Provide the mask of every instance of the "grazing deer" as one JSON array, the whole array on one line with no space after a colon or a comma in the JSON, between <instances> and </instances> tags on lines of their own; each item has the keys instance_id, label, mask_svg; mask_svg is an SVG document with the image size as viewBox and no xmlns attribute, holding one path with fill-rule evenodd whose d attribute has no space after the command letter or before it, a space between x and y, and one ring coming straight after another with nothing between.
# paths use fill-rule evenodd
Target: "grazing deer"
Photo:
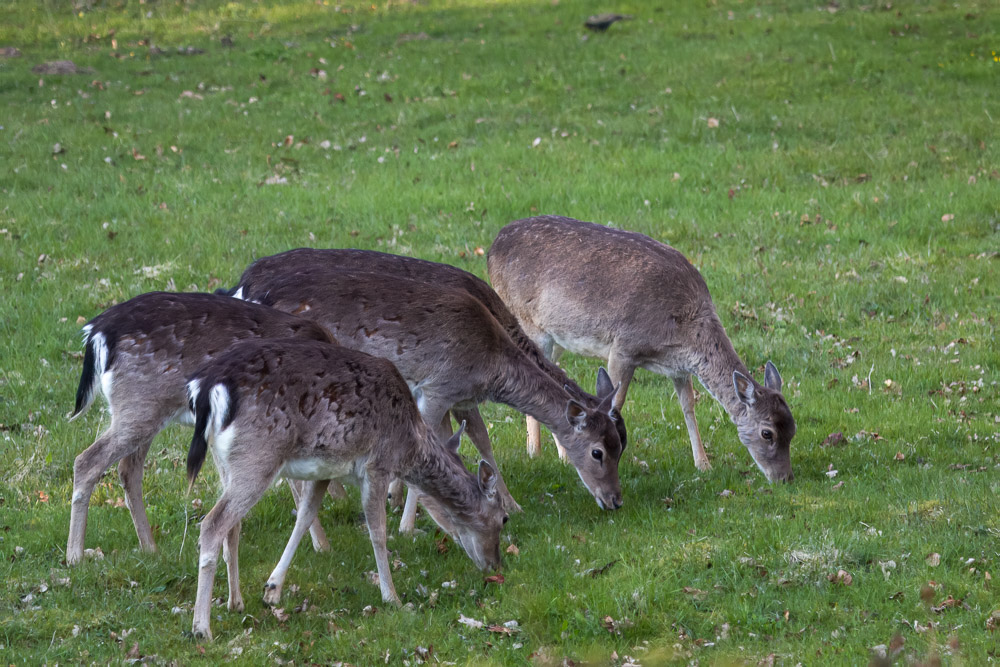
<instances>
[{"instance_id":1,"label":"grazing deer","mask_svg":"<svg viewBox=\"0 0 1000 667\"><path fill-rule=\"evenodd\" d=\"M487 461L481 461L476 475L467 470L456 452L461 431L444 444L424 424L405 380L390 362L347 348L299 340L260 340L243 342L196 373L187 385L196 423L187 463L189 483L193 484L210 445L222 482L223 493L201 524L198 584L192 629L195 636L210 638L210 608L219 548L224 542L229 579L229 609L242 610L244 606L239 586L238 553L240 522L278 475L307 481L292 535L266 586L265 602L277 602L293 555L308 526L313 522L329 479L339 479L360 485L363 508L375 556L383 601L398 605L386 548L386 501L389 481L398 477L423 494L422 501L434 519L456 540L480 569L497 568L500 563L499 535L508 518L496 493L497 473Z\"/></svg>"},{"instance_id":2,"label":"grazing deer","mask_svg":"<svg viewBox=\"0 0 1000 667\"><path fill-rule=\"evenodd\" d=\"M447 413L455 408L468 414L480 401L489 400L506 404L543 422L561 439L584 484L603 509L617 509L622 501L617 469L623 446L611 408L615 391L603 370L598 377L598 404L589 408L574 398L560 382L540 369L511 339L483 303L463 290L401 277L391 273L343 270L324 263L272 262L265 258L247 268L232 294L320 322L336 336L340 344L392 360L407 381L427 423L440 430ZM472 419L468 428L478 427L478 434L470 436L485 460L496 468L486 429L481 419ZM411 492L399 529L404 532L412 531L417 501ZM508 509L515 506L501 476L497 487Z\"/></svg>"},{"instance_id":3,"label":"grazing deer","mask_svg":"<svg viewBox=\"0 0 1000 667\"><path fill-rule=\"evenodd\" d=\"M67 563L74 564L82 559L89 502L95 486L107 468L119 461L119 476L142 550L155 551L156 547L143 503L142 482L144 462L154 436L172 423L194 423L193 415L189 412L185 385L188 376L238 341L250 338L295 337L332 342L330 334L314 322L219 295L152 292L111 307L84 326L84 362L72 420L86 412L98 392L107 399L112 423L75 461L70 527L66 553ZM327 546L317 523L314 541L318 547Z\"/></svg>"},{"instance_id":4,"label":"grazing deer","mask_svg":"<svg viewBox=\"0 0 1000 667\"><path fill-rule=\"evenodd\" d=\"M263 284L275 277L287 277L290 272L301 270L308 272L313 267L324 267L389 274L465 291L482 303L519 349L543 371L565 387L572 397L588 408L593 408L600 404L601 399L586 392L560 368L546 357L532 340L525 334L517 320L494 290L483 280L468 272L451 265L412 257L358 249L325 249L299 248L259 259L252 266L257 281ZM489 440L482 442L485 433L477 407L469 411L453 410L455 419L470 424L469 434L480 453L490 450ZM540 451L538 422L530 417L528 454L535 457ZM627 440L625 424L618 409L614 407L612 416L624 450ZM559 445L560 457L566 458L565 450ZM519 510L518 504L514 503L508 510Z\"/></svg>"},{"instance_id":5,"label":"grazing deer","mask_svg":"<svg viewBox=\"0 0 1000 667\"><path fill-rule=\"evenodd\" d=\"M721 403L737 426L739 437L769 481L793 479L789 449L796 425L781 391L782 379L772 362L766 364L763 386L754 381L726 335L702 276L680 252L647 236L557 216L543 216L513 221L499 232L488 255L490 281L528 334L551 360L564 350L607 360L611 381L620 385L614 404L621 408L635 368L644 368L672 378L686 422L696 466L702 471L710 468L695 419L692 375L697 376L712 396Z\"/></svg>"}]
</instances>

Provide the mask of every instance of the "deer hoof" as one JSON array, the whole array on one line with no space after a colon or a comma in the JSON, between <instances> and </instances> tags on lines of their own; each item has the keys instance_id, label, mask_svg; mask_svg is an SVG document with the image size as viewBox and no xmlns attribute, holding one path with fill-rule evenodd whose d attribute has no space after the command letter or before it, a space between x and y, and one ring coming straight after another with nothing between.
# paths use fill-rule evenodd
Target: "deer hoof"
<instances>
[{"instance_id":1,"label":"deer hoof","mask_svg":"<svg viewBox=\"0 0 1000 667\"><path fill-rule=\"evenodd\" d=\"M265 591L263 597L263 602L268 605L273 606L280 602L281 591L277 584L269 582L265 586Z\"/></svg>"},{"instance_id":2,"label":"deer hoof","mask_svg":"<svg viewBox=\"0 0 1000 667\"><path fill-rule=\"evenodd\" d=\"M702 460L696 461L696 466L698 470L703 472L708 471L712 469L711 465L707 458Z\"/></svg>"},{"instance_id":3,"label":"deer hoof","mask_svg":"<svg viewBox=\"0 0 1000 667\"><path fill-rule=\"evenodd\" d=\"M197 624L195 624L192 629L192 633L195 639L200 640L212 641L213 638L210 629L206 626L202 627Z\"/></svg>"},{"instance_id":4,"label":"deer hoof","mask_svg":"<svg viewBox=\"0 0 1000 667\"><path fill-rule=\"evenodd\" d=\"M243 599L235 600L230 599L227 606L229 610L241 613L245 611L245 607Z\"/></svg>"}]
</instances>

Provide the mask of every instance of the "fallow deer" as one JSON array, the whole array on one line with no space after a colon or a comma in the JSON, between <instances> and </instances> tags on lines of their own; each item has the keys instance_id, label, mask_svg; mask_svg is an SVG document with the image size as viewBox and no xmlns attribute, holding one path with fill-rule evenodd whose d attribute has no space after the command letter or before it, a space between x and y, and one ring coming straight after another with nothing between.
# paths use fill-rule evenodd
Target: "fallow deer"
<instances>
[{"instance_id":1,"label":"fallow deer","mask_svg":"<svg viewBox=\"0 0 1000 667\"><path fill-rule=\"evenodd\" d=\"M228 604L231 611L245 608L239 588L238 553L240 522L277 476L308 480L290 540L267 583L265 602L276 602L297 545L314 519L329 480L337 479L358 484L375 558L383 601L398 605L386 548L386 503L389 480L399 477L422 494L422 501L437 523L456 540L480 569L497 568L500 563L499 532L508 519L496 492L497 475L489 462L481 461L476 475L467 470L456 452L461 430L445 444L424 424L407 384L391 362L342 347L302 340L258 340L243 342L196 373L188 383L190 402L197 419L187 462L189 484L193 484L210 446L222 481L223 493L201 524L198 584L192 629L195 636L211 638L210 621L212 590L220 545L225 545L230 591Z\"/></svg>"},{"instance_id":2,"label":"fallow deer","mask_svg":"<svg viewBox=\"0 0 1000 667\"><path fill-rule=\"evenodd\" d=\"M387 272L350 271L322 263L270 262L265 258L247 268L232 294L318 321L331 331L340 344L392 360L407 381L427 423L439 429L448 412L454 408L469 411L484 399L507 404L542 421L562 440L581 479L603 509L617 509L622 502L617 469L623 446L611 407L615 391L603 369L598 375L598 404L590 408L573 398L562 383L540 369L511 339L483 303L464 290L401 277ZM481 434L473 439L483 457L496 468L485 427L479 419ZM411 493L399 527L404 532L412 531L416 506ZM497 486L508 508L515 505L501 477Z\"/></svg>"},{"instance_id":3,"label":"fallow deer","mask_svg":"<svg viewBox=\"0 0 1000 667\"><path fill-rule=\"evenodd\" d=\"M256 260L253 266L254 274L259 282L264 283L276 276L288 276L290 272L311 270L310 267L325 267L390 274L465 291L482 303L519 349L542 370L565 387L572 397L588 408L596 407L601 399L586 392L559 367L547 358L522 329L516 318L488 283L471 273L451 265L412 257L359 249L327 249L299 248ZM477 408L468 411L452 410L457 421L467 420L469 426L468 433L481 453L490 451L490 443ZM535 428L529 428L528 454L535 457L540 451L538 422L529 416ZM616 407L611 413L624 449L627 443L626 427L620 413ZM518 504L514 503L507 509L519 510ZM560 445L560 455L565 459L565 452Z\"/></svg>"},{"instance_id":4,"label":"fallow deer","mask_svg":"<svg viewBox=\"0 0 1000 667\"><path fill-rule=\"evenodd\" d=\"M554 361L563 350L607 360L612 382L621 384L614 404L620 408L635 370L641 367L672 378L687 426L696 466L702 471L711 468L695 420L692 374L698 378L713 397L723 405L737 427L739 438L769 481L793 479L789 445L795 433L795 422L781 391L782 379L772 362L766 363L763 386L754 381L727 337L702 276L679 251L644 235L557 216L541 216L514 221L500 230L488 255L488 269L493 287L515 315L530 338Z\"/></svg>"},{"instance_id":5,"label":"fallow deer","mask_svg":"<svg viewBox=\"0 0 1000 667\"><path fill-rule=\"evenodd\" d=\"M247 338L295 337L332 342L330 333L314 322L261 306L217 295L155 292L144 294L109 308L84 326L84 362L72 420L84 413L99 392L107 399L111 420L109 427L74 460L74 483L66 558L68 564L78 563L83 556L89 502L96 484L105 471L116 462L125 497L142 550L154 551L156 547L143 502L142 481L144 462L154 436L172 423L193 424L193 415L189 412L185 388L186 377L237 342ZM322 534L316 533L317 546L324 547Z\"/></svg>"}]
</instances>

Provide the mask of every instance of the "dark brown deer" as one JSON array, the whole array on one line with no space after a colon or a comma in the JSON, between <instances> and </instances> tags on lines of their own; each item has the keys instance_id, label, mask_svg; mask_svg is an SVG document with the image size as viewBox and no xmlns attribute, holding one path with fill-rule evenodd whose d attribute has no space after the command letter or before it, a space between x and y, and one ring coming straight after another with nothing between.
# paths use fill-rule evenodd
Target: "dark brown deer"
<instances>
[{"instance_id":1,"label":"dark brown deer","mask_svg":"<svg viewBox=\"0 0 1000 667\"><path fill-rule=\"evenodd\" d=\"M220 545L225 544L230 590L228 608L241 611L244 606L239 586L238 546L241 521L278 475L307 481L291 538L267 583L265 601L276 603L294 552L316 514L331 478L358 484L375 557L383 601L398 605L386 548L386 504L389 481L399 477L422 494L422 502L439 525L447 531L481 569L496 569L500 563L499 532L508 518L496 493L497 474L489 463L481 461L476 475L467 470L456 452L461 430L445 444L423 422L406 381L389 361L338 346L299 340L260 340L243 342L196 373L188 384L190 400L197 419L188 458L188 479L193 484L210 445L223 485L222 495L201 524L198 584L192 629L195 636L211 638L210 621L212 590Z\"/></svg>"},{"instance_id":2,"label":"dark brown deer","mask_svg":"<svg viewBox=\"0 0 1000 667\"><path fill-rule=\"evenodd\" d=\"M188 376L241 339L298 337L329 342L334 340L323 327L311 321L220 295L152 292L113 306L84 326L84 362L72 420L87 410L99 392L107 399L112 423L91 445L74 459L74 483L66 558L68 564L78 563L83 556L89 502L96 484L109 467L119 461L118 473L142 550L153 552L156 548L142 498L143 465L154 436L172 423L193 424L193 415L189 412L185 384ZM321 533L315 534L318 548L324 546Z\"/></svg>"},{"instance_id":3,"label":"dark brown deer","mask_svg":"<svg viewBox=\"0 0 1000 667\"><path fill-rule=\"evenodd\" d=\"M535 343L554 361L563 350L607 360L612 382L621 384L614 403L620 408L635 370L641 367L672 378L689 433L695 464L701 471L710 468L695 419L692 375L697 377L713 397L723 405L736 425L739 437L769 481L792 480L789 444L795 433L795 422L781 391L782 379L772 362L766 363L763 386L754 381L726 335L702 276L679 251L644 235L557 216L541 216L514 221L500 231L489 253L488 264L491 283Z\"/></svg>"},{"instance_id":4,"label":"dark brown deer","mask_svg":"<svg viewBox=\"0 0 1000 667\"><path fill-rule=\"evenodd\" d=\"M593 408L600 404L601 399L586 392L560 368L546 357L532 340L525 334L517 320L494 290L483 280L471 273L451 265L412 257L359 249L325 249L299 248L259 259L252 265L257 282L265 284L273 277L286 277L297 271L309 272L314 266L389 274L442 286L463 290L481 302L522 352L543 371L565 387L572 397L588 408ZM480 452L490 452L490 443L477 408L466 411L456 409L452 411L457 421L465 420L469 425L468 434ZM538 422L529 416L529 421L535 428L529 428L528 454L535 457L540 451ZM624 422L618 409L614 407L612 416L624 449L627 443L627 435ZM514 502L507 510L512 511L520 509ZM565 459L565 450L559 445L560 456Z\"/></svg>"},{"instance_id":5,"label":"dark brown deer","mask_svg":"<svg viewBox=\"0 0 1000 667\"><path fill-rule=\"evenodd\" d=\"M611 411L614 390L605 372L598 375L598 404L590 409L571 396L561 383L540 369L513 341L484 305L466 291L383 273L343 270L324 263L284 262L284 269L265 258L247 268L234 291L234 295L318 321L331 331L340 344L392 360L407 381L427 423L438 429L452 408L468 411L484 399L504 403L543 422L562 440L580 477L602 508L615 510L622 502L617 469L623 446ZM484 425L474 440L484 459L495 465ZM416 503L408 501L400 527L404 532L412 530ZM502 478L497 487L506 503L512 503ZM267 267L258 276L258 266Z\"/></svg>"}]
</instances>

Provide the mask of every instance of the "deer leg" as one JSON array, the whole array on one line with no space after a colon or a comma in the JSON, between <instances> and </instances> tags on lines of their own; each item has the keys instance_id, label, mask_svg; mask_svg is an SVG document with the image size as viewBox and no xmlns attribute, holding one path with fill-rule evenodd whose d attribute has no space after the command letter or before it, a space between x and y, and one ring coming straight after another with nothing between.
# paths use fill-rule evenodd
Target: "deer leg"
<instances>
[{"instance_id":1,"label":"deer leg","mask_svg":"<svg viewBox=\"0 0 1000 667\"><path fill-rule=\"evenodd\" d=\"M128 455L141 450L143 459L157 431L149 433L126 433L118 426L119 422L113 419L111 425L94 443L75 458L74 465L74 482L71 506L70 530L67 543L66 560L69 565L78 563L83 558L84 542L90 498L97 483L105 471L113 464Z\"/></svg>"},{"instance_id":2,"label":"deer leg","mask_svg":"<svg viewBox=\"0 0 1000 667\"><path fill-rule=\"evenodd\" d=\"M436 425L435 432L439 437L451 432L451 425L449 419L449 410L454 406L448 405L443 405L433 400L425 394L421 414L426 424L431 425ZM419 492L413 488L408 488L405 505L400 519L399 534L410 534L414 531ZM393 482L400 482L400 479Z\"/></svg>"},{"instance_id":3,"label":"deer leg","mask_svg":"<svg viewBox=\"0 0 1000 667\"><path fill-rule=\"evenodd\" d=\"M694 461L697 468L702 471L710 470L711 466L701 440L695 414L695 400L691 374L678 378L673 378L675 388L682 410L690 439Z\"/></svg>"},{"instance_id":4,"label":"deer leg","mask_svg":"<svg viewBox=\"0 0 1000 667\"><path fill-rule=\"evenodd\" d=\"M539 330L533 328L530 332L526 326L525 330L529 336L539 347L548 360L555 362L562 353L562 348L558 348L551 337ZM526 414L527 442L527 452L530 458L538 457L541 450L541 433L540 422Z\"/></svg>"},{"instance_id":5,"label":"deer leg","mask_svg":"<svg viewBox=\"0 0 1000 667\"><path fill-rule=\"evenodd\" d=\"M497 488L503 503L504 508L509 512L519 512L523 510L511 495L500 472L494 457L487 427L477 407L467 410L451 410L457 419L466 421L466 432L481 455L493 468L497 474Z\"/></svg>"},{"instance_id":6,"label":"deer leg","mask_svg":"<svg viewBox=\"0 0 1000 667\"><path fill-rule=\"evenodd\" d=\"M406 488L404 483L399 479L395 479L390 483L389 488L390 502L393 508L399 508L404 506L404 499L406 495L404 491Z\"/></svg>"},{"instance_id":7,"label":"deer leg","mask_svg":"<svg viewBox=\"0 0 1000 667\"><path fill-rule=\"evenodd\" d=\"M139 541L141 550L148 552L156 552L156 547L144 505L142 481L144 469L144 463L148 450L148 446L137 449L120 460L118 467L120 481L124 491L125 502L130 512Z\"/></svg>"},{"instance_id":8,"label":"deer leg","mask_svg":"<svg viewBox=\"0 0 1000 667\"><path fill-rule=\"evenodd\" d=\"M196 638L212 639L210 624L212 592L217 565L219 550L228 534L239 522L242 517L236 514L227 490L202 522L199 544L200 548L198 583L193 617L192 632Z\"/></svg>"},{"instance_id":9,"label":"deer leg","mask_svg":"<svg viewBox=\"0 0 1000 667\"><path fill-rule=\"evenodd\" d=\"M318 517L312 523L309 528L310 535L313 547L315 552L328 552L331 548L327 537ZM301 512L302 495L305 482L299 480L285 479L291 492L297 512ZM343 492L343 486L339 487Z\"/></svg>"},{"instance_id":10,"label":"deer leg","mask_svg":"<svg viewBox=\"0 0 1000 667\"><path fill-rule=\"evenodd\" d=\"M620 411L625 401L628 389L633 377L636 367L633 362L623 355L617 355L613 349L608 360L608 374L611 380L613 386L617 388L617 392L612 406Z\"/></svg>"},{"instance_id":11,"label":"deer leg","mask_svg":"<svg viewBox=\"0 0 1000 667\"><path fill-rule=\"evenodd\" d=\"M238 553L241 525L239 520L229 531L223 545L223 558L227 566L227 574L229 589L228 609L232 611L243 612L245 608L244 601L242 597L239 576Z\"/></svg>"},{"instance_id":12,"label":"deer leg","mask_svg":"<svg viewBox=\"0 0 1000 667\"><path fill-rule=\"evenodd\" d=\"M387 479L367 473L362 481L361 488L361 495L363 507L371 541L374 551L381 593L383 601L398 607L401 603L393 585L389 563L386 532L386 508ZM415 492L411 491L411 496L415 496Z\"/></svg>"},{"instance_id":13,"label":"deer leg","mask_svg":"<svg viewBox=\"0 0 1000 667\"><path fill-rule=\"evenodd\" d=\"M302 538L315 519L323 498L327 492L328 479L316 482L307 482L303 485L301 498L302 502L297 513L296 520L292 533L279 561L269 577L265 586L264 600L265 604L276 605L280 600L284 580L295 552Z\"/></svg>"},{"instance_id":14,"label":"deer leg","mask_svg":"<svg viewBox=\"0 0 1000 667\"><path fill-rule=\"evenodd\" d=\"M419 492L415 488L407 487L406 501L400 521L399 530L399 534L410 534L414 531Z\"/></svg>"}]
</instances>

